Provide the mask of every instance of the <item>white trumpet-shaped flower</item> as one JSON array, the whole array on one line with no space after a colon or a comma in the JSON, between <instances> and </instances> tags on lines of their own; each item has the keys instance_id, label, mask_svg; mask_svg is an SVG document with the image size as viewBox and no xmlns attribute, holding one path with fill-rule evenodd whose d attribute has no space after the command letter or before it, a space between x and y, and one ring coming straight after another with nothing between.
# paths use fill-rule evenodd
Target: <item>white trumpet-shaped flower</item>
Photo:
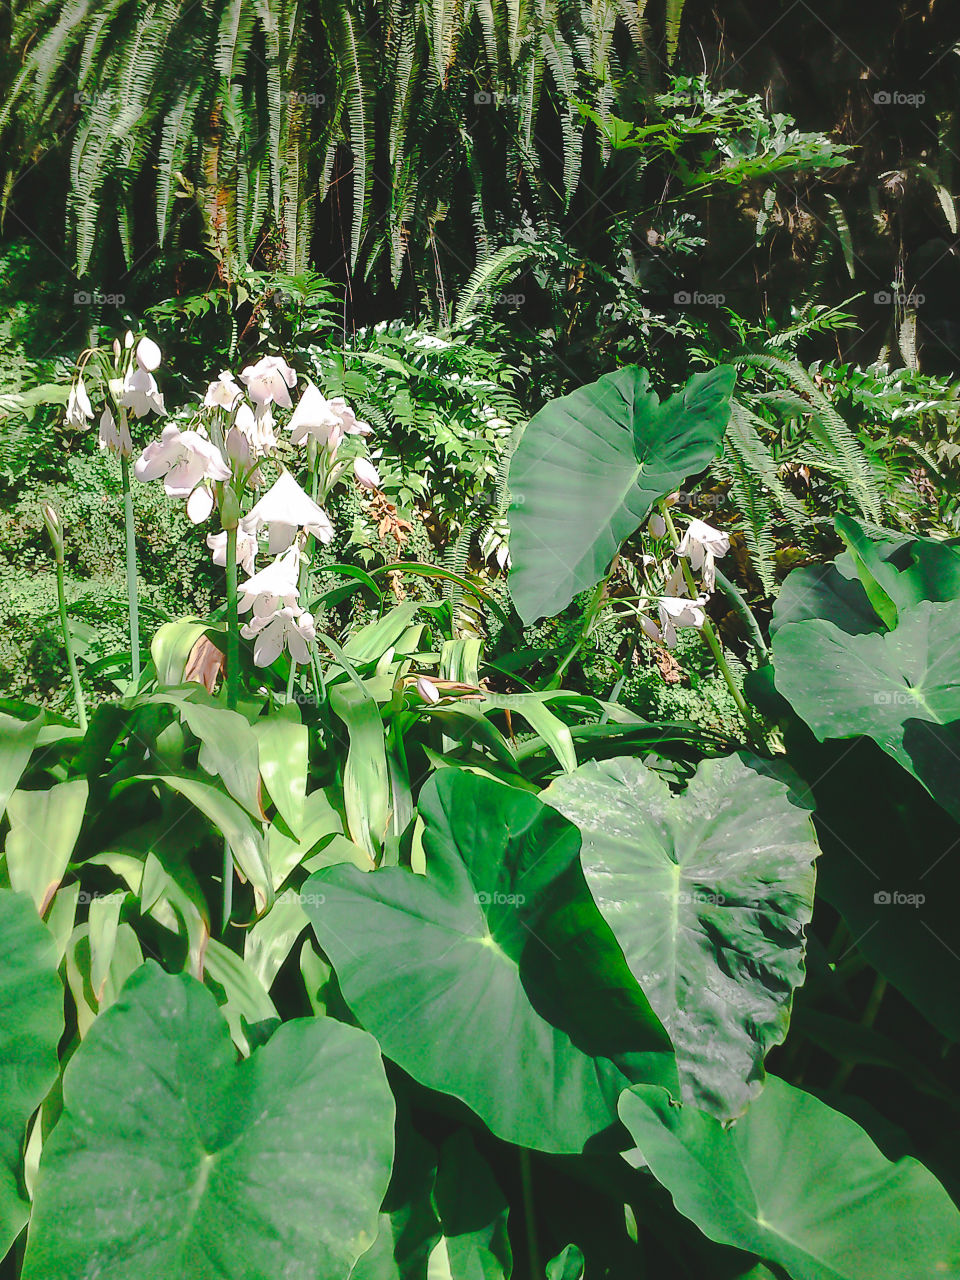
<instances>
[{"instance_id":1,"label":"white trumpet-shaped flower","mask_svg":"<svg viewBox=\"0 0 960 1280\"><path fill-rule=\"evenodd\" d=\"M247 366L241 371L240 378L245 384L250 398L259 406L266 406L274 402L284 408L292 408L289 389L296 385L297 374L281 356L264 356L254 364Z\"/></svg>"},{"instance_id":2,"label":"white trumpet-shaped flower","mask_svg":"<svg viewBox=\"0 0 960 1280\"><path fill-rule=\"evenodd\" d=\"M94 416L93 409L83 380L79 379L70 389L65 413L67 426L79 430L85 430L88 423Z\"/></svg>"},{"instance_id":3,"label":"white trumpet-shaped flower","mask_svg":"<svg viewBox=\"0 0 960 1280\"><path fill-rule=\"evenodd\" d=\"M703 607L704 598L693 600L664 596L658 602L659 622L662 642L671 650L676 646L676 628L688 627L701 628L707 616Z\"/></svg>"},{"instance_id":4,"label":"white trumpet-shaped flower","mask_svg":"<svg viewBox=\"0 0 960 1280\"><path fill-rule=\"evenodd\" d=\"M258 543L256 538L246 534L242 529L237 528L237 563L249 575L255 575L255 564L258 548ZM211 550L213 565L226 568L227 541L228 537L226 529L216 534L208 534L206 540L207 546Z\"/></svg>"},{"instance_id":5,"label":"white trumpet-shaped flower","mask_svg":"<svg viewBox=\"0 0 960 1280\"><path fill-rule=\"evenodd\" d=\"M274 430L274 418L268 406L259 407L256 415L248 404L243 404L238 408L234 421L233 428L242 432L249 444L252 457L257 458L271 454L276 447L277 442Z\"/></svg>"},{"instance_id":6,"label":"white trumpet-shaped flower","mask_svg":"<svg viewBox=\"0 0 960 1280\"><path fill-rule=\"evenodd\" d=\"M161 415L165 414L165 410L163 397L151 372L138 366L131 366L123 380L117 400L118 406L127 409L135 417L142 417L152 412Z\"/></svg>"},{"instance_id":7,"label":"white trumpet-shaped flower","mask_svg":"<svg viewBox=\"0 0 960 1280\"><path fill-rule=\"evenodd\" d=\"M312 436L321 445L336 448L342 438L342 424L340 415L313 382L309 382L302 395L288 424L293 445L299 445Z\"/></svg>"},{"instance_id":8,"label":"white trumpet-shaped flower","mask_svg":"<svg viewBox=\"0 0 960 1280\"><path fill-rule=\"evenodd\" d=\"M105 408L100 418L98 438L98 443L101 450L107 450L128 458L132 457L133 447L132 440L126 421L121 421L119 428L109 408Z\"/></svg>"},{"instance_id":9,"label":"white trumpet-shaped flower","mask_svg":"<svg viewBox=\"0 0 960 1280\"><path fill-rule=\"evenodd\" d=\"M309 660L309 644L317 638L313 615L294 606L286 606L271 615L255 616L241 628L241 634L245 639L254 639L254 661L257 666L263 667L271 665L286 647L293 662L297 664L306 664Z\"/></svg>"},{"instance_id":10,"label":"white trumpet-shaped flower","mask_svg":"<svg viewBox=\"0 0 960 1280\"><path fill-rule=\"evenodd\" d=\"M229 411L243 392L230 371L222 371L216 380L209 382L203 405L208 408L218 407Z\"/></svg>"},{"instance_id":11,"label":"white trumpet-shaped flower","mask_svg":"<svg viewBox=\"0 0 960 1280\"><path fill-rule=\"evenodd\" d=\"M297 603L299 596L298 580L301 558L297 545L292 545L287 551L280 555L269 565L255 573L238 587L238 612L245 613L251 610L256 618L271 615L281 607L291 607Z\"/></svg>"},{"instance_id":12,"label":"white trumpet-shaped flower","mask_svg":"<svg viewBox=\"0 0 960 1280\"><path fill-rule=\"evenodd\" d=\"M164 429L160 438L146 447L133 467L137 478L145 482L163 478L165 490L170 497L189 497L195 489L206 481L224 481L231 478L231 470L214 444L197 432L189 430L183 431L171 424Z\"/></svg>"},{"instance_id":13,"label":"white trumpet-shaped flower","mask_svg":"<svg viewBox=\"0 0 960 1280\"><path fill-rule=\"evenodd\" d=\"M721 558L730 548L729 536L698 519L691 519L677 550L677 555L687 557L693 570L701 572L701 581L705 590L712 591L715 586L715 560Z\"/></svg>"},{"instance_id":14,"label":"white trumpet-shaped flower","mask_svg":"<svg viewBox=\"0 0 960 1280\"><path fill-rule=\"evenodd\" d=\"M373 433L373 429L368 423L357 418L356 414L343 397L335 397L327 403L339 416L343 432L348 435L357 434L367 437Z\"/></svg>"},{"instance_id":15,"label":"white trumpet-shaped flower","mask_svg":"<svg viewBox=\"0 0 960 1280\"><path fill-rule=\"evenodd\" d=\"M144 337L138 343L135 352L135 359L140 369L151 373L159 367L162 357L161 351L157 343L150 338Z\"/></svg>"},{"instance_id":16,"label":"white trumpet-shaped flower","mask_svg":"<svg viewBox=\"0 0 960 1280\"><path fill-rule=\"evenodd\" d=\"M353 463L355 478L363 488L377 489L381 483L381 478L375 466L367 458L356 458Z\"/></svg>"},{"instance_id":17,"label":"white trumpet-shaped flower","mask_svg":"<svg viewBox=\"0 0 960 1280\"><path fill-rule=\"evenodd\" d=\"M286 550L292 543L298 528L302 528L323 543L329 543L333 537L333 527L328 517L321 507L308 496L288 471L283 471L279 478L241 521L245 533L256 535L263 526L269 527L268 553L273 554Z\"/></svg>"}]
</instances>

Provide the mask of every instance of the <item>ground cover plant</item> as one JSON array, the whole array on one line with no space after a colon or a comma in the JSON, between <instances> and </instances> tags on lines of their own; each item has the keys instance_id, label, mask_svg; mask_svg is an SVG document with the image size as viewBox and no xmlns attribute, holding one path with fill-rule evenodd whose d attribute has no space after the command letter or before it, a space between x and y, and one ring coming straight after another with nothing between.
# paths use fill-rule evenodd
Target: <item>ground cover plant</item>
<instances>
[{"instance_id":1,"label":"ground cover plant","mask_svg":"<svg viewBox=\"0 0 960 1280\"><path fill-rule=\"evenodd\" d=\"M17 0L0 18L0 1274L13 1280L661 1280L960 1280L960 1158L956 1152L960 863L960 541L957 516L956 29L941 0L923 6L765 3L448 4Z\"/></svg>"}]
</instances>

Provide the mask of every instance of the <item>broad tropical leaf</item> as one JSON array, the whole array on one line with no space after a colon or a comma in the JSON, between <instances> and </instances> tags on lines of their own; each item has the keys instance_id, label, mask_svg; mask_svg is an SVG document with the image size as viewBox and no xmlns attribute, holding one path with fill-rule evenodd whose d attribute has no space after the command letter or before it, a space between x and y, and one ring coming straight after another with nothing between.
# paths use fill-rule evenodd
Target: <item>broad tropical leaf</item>
<instances>
[{"instance_id":1,"label":"broad tropical leaf","mask_svg":"<svg viewBox=\"0 0 960 1280\"><path fill-rule=\"evenodd\" d=\"M626 967L623 956L589 894L578 863L579 835L574 827L532 795L464 771L448 769L431 779L420 796L427 874L420 875L399 867L365 873L344 865L324 869L306 881L306 910L336 971L342 993L363 1026L377 1036L385 1053L422 1084L462 1099L501 1138L542 1150L574 1153L615 1119L615 1098L631 1079L653 1079L676 1088L676 1070L670 1041Z\"/></svg>"},{"instance_id":2,"label":"broad tropical leaf","mask_svg":"<svg viewBox=\"0 0 960 1280\"><path fill-rule=\"evenodd\" d=\"M898 627L884 634L848 634L828 620L819 618L786 625L777 633L773 648L777 688L820 740L867 735L917 778L956 820L960 820L960 793L956 786L956 754L960 732L960 651L956 642L960 627L960 599L945 604L925 601L900 611Z\"/></svg>"},{"instance_id":3,"label":"broad tropical leaf","mask_svg":"<svg viewBox=\"0 0 960 1280\"><path fill-rule=\"evenodd\" d=\"M79 1275L109 1275L114 1280L167 1280L174 1275L206 1280L282 1275L292 1280L344 1277L373 1239L392 1160L394 1107L376 1044L361 1031L324 1018L288 1022L248 1059L239 1063L213 996L191 977L166 975L149 961L130 978L118 1002L98 1018L64 1074L64 1113L42 1154L23 1280L72 1280Z\"/></svg>"},{"instance_id":4,"label":"broad tropical leaf","mask_svg":"<svg viewBox=\"0 0 960 1280\"><path fill-rule=\"evenodd\" d=\"M622 758L582 765L575 773L557 778L543 797L579 827L583 840L581 859L587 883L651 1004L674 1041L684 1097L723 1119L739 1114L762 1085L764 1055L786 1035L793 991L804 980L804 928L811 919L815 881L813 863L818 853L809 812L792 794L785 783L757 771L736 757L703 761L682 795L674 795L663 780L637 760Z\"/></svg>"},{"instance_id":5,"label":"broad tropical leaf","mask_svg":"<svg viewBox=\"0 0 960 1280\"><path fill-rule=\"evenodd\" d=\"M606 572L622 542L634 533L658 499L672 491L683 479L704 469L720 451L735 373L725 366L691 378L683 389L662 403L650 388L648 371L631 365L547 404L528 424L510 466L511 595L525 623L561 611L577 593L595 585Z\"/></svg>"},{"instance_id":6,"label":"broad tropical leaf","mask_svg":"<svg viewBox=\"0 0 960 1280\"><path fill-rule=\"evenodd\" d=\"M925 1168L911 1157L890 1163L857 1123L811 1096L773 1077L742 1119L729 1128L690 1106L673 1107L664 1091L642 1085L622 1095L619 1112L655 1177L670 1191L676 1207L714 1241L750 1251L785 1268L794 1280L925 1280L956 1275L960 1266L960 1215L943 1188Z\"/></svg>"}]
</instances>

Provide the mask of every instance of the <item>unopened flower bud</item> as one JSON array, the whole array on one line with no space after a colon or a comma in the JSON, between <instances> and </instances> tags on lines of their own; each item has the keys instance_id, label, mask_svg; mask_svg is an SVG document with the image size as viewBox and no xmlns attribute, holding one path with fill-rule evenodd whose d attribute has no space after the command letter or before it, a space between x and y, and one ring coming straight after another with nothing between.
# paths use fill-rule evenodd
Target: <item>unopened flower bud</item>
<instances>
[{"instance_id":1,"label":"unopened flower bud","mask_svg":"<svg viewBox=\"0 0 960 1280\"><path fill-rule=\"evenodd\" d=\"M52 546L57 564L62 565L64 561L64 543L62 522L56 509L51 503L45 503L42 508L43 517Z\"/></svg>"}]
</instances>

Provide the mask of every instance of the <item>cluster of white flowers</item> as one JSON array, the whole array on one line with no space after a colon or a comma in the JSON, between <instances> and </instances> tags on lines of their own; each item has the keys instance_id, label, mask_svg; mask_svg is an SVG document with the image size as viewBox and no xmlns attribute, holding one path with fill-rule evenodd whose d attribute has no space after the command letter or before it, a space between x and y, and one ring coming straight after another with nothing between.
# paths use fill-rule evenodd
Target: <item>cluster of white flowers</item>
<instances>
[{"instance_id":1,"label":"cluster of white flowers","mask_svg":"<svg viewBox=\"0 0 960 1280\"><path fill-rule=\"evenodd\" d=\"M716 584L715 562L730 549L729 537L700 519L691 519L676 549L677 562L664 577L661 594L653 598L658 615L657 622L646 613L640 613L640 626L646 635L673 650L677 641L676 629L685 627L702 628L706 619L705 603ZM666 534L666 522L661 514L654 512L648 523L648 530L656 540ZM699 574L700 593L692 598L681 560L687 560L692 575ZM645 556L645 565L657 563L654 557ZM670 567L669 559L662 567Z\"/></svg>"},{"instance_id":2,"label":"cluster of white flowers","mask_svg":"<svg viewBox=\"0 0 960 1280\"><path fill-rule=\"evenodd\" d=\"M218 505L222 514L227 491L237 500L246 487L264 488L261 464L276 453L278 441L274 408L293 411L287 426L293 446L313 441L326 450L326 492L348 464L333 461L346 435L369 436L373 429L359 418L342 397L327 399L311 381L294 407L291 392L297 385L297 372L280 356L266 356L242 369L238 377L225 369L208 385L197 419L185 428L170 423L141 453L133 469L138 479L146 482L162 479L168 496L186 500L186 514L196 525L207 520ZM309 644L316 636L314 618L299 604L302 550L309 536L328 544L334 535L327 512L300 487L290 472L281 466L281 474L236 525L236 560L248 577L239 584L238 612L251 615L240 633L254 642L254 662L267 667L286 649L296 664L309 662ZM131 372L117 390L117 404L139 417L143 411L164 412L152 373L161 360L157 345L144 338L138 346ZM101 446L133 453L125 418L119 428L106 410L101 425ZM364 456L353 461L354 475L361 486L375 490L382 482L375 466ZM81 381L68 406L68 417L85 423L93 413ZM229 532L225 529L206 537L215 565L226 567ZM274 558L264 569L256 569L261 535L266 535L266 553Z\"/></svg>"}]
</instances>

